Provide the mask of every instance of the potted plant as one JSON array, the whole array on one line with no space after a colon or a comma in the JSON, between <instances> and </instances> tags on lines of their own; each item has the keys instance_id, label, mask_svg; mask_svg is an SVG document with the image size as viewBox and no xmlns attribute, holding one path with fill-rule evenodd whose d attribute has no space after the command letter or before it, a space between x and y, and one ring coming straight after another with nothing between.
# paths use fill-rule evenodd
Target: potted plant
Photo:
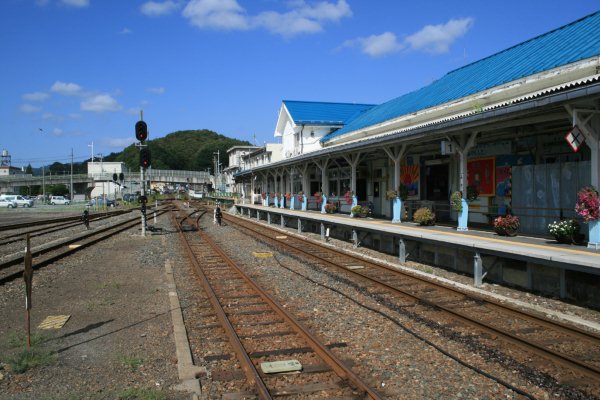
<instances>
[{"instance_id":1,"label":"potted plant","mask_svg":"<svg viewBox=\"0 0 600 400\"><path fill-rule=\"evenodd\" d=\"M434 225L435 221L435 215L432 211L432 210L426 207L422 207L415 211L413 218L414 222L418 223L420 225L426 226L430 225Z\"/></svg>"},{"instance_id":2,"label":"potted plant","mask_svg":"<svg viewBox=\"0 0 600 400\"><path fill-rule=\"evenodd\" d=\"M337 208L335 204L331 203L327 203L325 206L325 209L326 213L335 213L337 210Z\"/></svg>"},{"instance_id":3,"label":"potted plant","mask_svg":"<svg viewBox=\"0 0 600 400\"><path fill-rule=\"evenodd\" d=\"M575 210L579 216L583 219L585 223L589 223L600 219L600 200L598 192L593 186L588 186L583 188L578 192L577 197L577 204L576 202Z\"/></svg>"},{"instance_id":4,"label":"potted plant","mask_svg":"<svg viewBox=\"0 0 600 400\"><path fill-rule=\"evenodd\" d=\"M450 201L452 210L453 210L457 212L462 212L463 208L462 203L462 192L460 191L456 191L451 194L451 198Z\"/></svg>"},{"instance_id":5,"label":"potted plant","mask_svg":"<svg viewBox=\"0 0 600 400\"><path fill-rule=\"evenodd\" d=\"M265 200L266 198L266 192L262 192L261 195L262 199Z\"/></svg>"},{"instance_id":6,"label":"potted plant","mask_svg":"<svg viewBox=\"0 0 600 400\"><path fill-rule=\"evenodd\" d=\"M298 192L297 197L298 202L302 203L304 200L304 196L303 191L299 191L301 192Z\"/></svg>"},{"instance_id":7,"label":"potted plant","mask_svg":"<svg viewBox=\"0 0 600 400\"><path fill-rule=\"evenodd\" d=\"M286 192L284 196L286 200L290 200L291 198L291 194L290 192Z\"/></svg>"},{"instance_id":8,"label":"potted plant","mask_svg":"<svg viewBox=\"0 0 600 400\"><path fill-rule=\"evenodd\" d=\"M368 216L369 210L368 208L360 206L361 205L357 205L353 207L352 206L351 213L356 217L364 217Z\"/></svg>"},{"instance_id":9,"label":"potted plant","mask_svg":"<svg viewBox=\"0 0 600 400\"><path fill-rule=\"evenodd\" d=\"M580 238L579 229L580 231L580 226L578 222L572 219L568 220L555 221L547 226L550 234L560 243L565 243L569 244L578 242Z\"/></svg>"},{"instance_id":10,"label":"potted plant","mask_svg":"<svg viewBox=\"0 0 600 400\"><path fill-rule=\"evenodd\" d=\"M396 198L397 196L397 191L394 190L390 190L386 192L386 199L388 200L392 200Z\"/></svg>"},{"instance_id":11,"label":"potted plant","mask_svg":"<svg viewBox=\"0 0 600 400\"><path fill-rule=\"evenodd\" d=\"M499 216L493 220L493 224L494 230L498 235L505 236L516 236L518 230L520 226L520 221L517 216L509 215L504 216Z\"/></svg>"}]
</instances>

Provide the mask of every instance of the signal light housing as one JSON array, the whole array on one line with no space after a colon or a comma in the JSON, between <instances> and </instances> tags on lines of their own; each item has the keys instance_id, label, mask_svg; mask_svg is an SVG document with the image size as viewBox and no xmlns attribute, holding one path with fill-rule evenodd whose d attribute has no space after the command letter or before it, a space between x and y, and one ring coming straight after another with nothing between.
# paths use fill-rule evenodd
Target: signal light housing
<instances>
[{"instance_id":1,"label":"signal light housing","mask_svg":"<svg viewBox=\"0 0 600 400\"><path fill-rule=\"evenodd\" d=\"M140 165L142 168L147 169L151 164L151 154L149 148L145 147L140 150Z\"/></svg>"},{"instance_id":2,"label":"signal light housing","mask_svg":"<svg viewBox=\"0 0 600 400\"><path fill-rule=\"evenodd\" d=\"M138 121L135 125L135 131L136 139L141 142L144 142L148 137L148 133L147 124L143 121Z\"/></svg>"}]
</instances>

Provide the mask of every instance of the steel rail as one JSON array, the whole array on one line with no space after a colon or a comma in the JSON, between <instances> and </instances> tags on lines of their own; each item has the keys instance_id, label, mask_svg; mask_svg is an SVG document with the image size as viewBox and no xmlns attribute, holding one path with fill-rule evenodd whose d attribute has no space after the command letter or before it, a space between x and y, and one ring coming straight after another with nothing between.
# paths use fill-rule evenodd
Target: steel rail
<instances>
[{"instance_id":1,"label":"steel rail","mask_svg":"<svg viewBox=\"0 0 600 400\"><path fill-rule=\"evenodd\" d=\"M139 217L136 216L129 219L110 226L91 231L79 236L69 238L41 249L35 249L31 252L38 257L42 255L58 249L86 238L91 237L125 224L132 223L139 223ZM21 262L23 258L20 254L0 263L0 270L8 268ZM161 210L161 214L167 212L167 210Z\"/></svg>"},{"instance_id":2,"label":"steel rail","mask_svg":"<svg viewBox=\"0 0 600 400\"><path fill-rule=\"evenodd\" d=\"M600 369L592 365L586 364L568 355L557 352L525 338L520 337L504 329L492 326L451 308L431 301L423 297L419 296L375 278L362 273L357 270L352 270L344 267L337 263L321 257L302 246L297 247L269 236L259 231L239 222L239 218L234 219L228 216L227 221L232 222L245 229L273 241L274 243L299 252L303 255L333 267L384 287L389 290L400 293L429 306L442 310L464 321L483 329L488 332L498 334L507 340L541 356L554 359L574 370L578 371L595 380L600 382ZM337 250L311 243L312 245L320 247L325 251L334 253L358 262L379 268L383 268L394 274L408 277L430 285L436 286L444 290L448 290L466 297L486 302L498 308L505 309L511 313L518 313L521 318L534 318L538 323L551 327L555 327L554 321L545 320L538 316L493 302L488 299L470 294L463 293L453 288L406 273L364 258ZM599 341L600 339L597 335L572 327L562 324L557 324L561 330L568 329L570 334L585 335L587 339Z\"/></svg>"},{"instance_id":3,"label":"steel rail","mask_svg":"<svg viewBox=\"0 0 600 400\"><path fill-rule=\"evenodd\" d=\"M32 227L33 226L46 225L63 222L77 221L81 221L81 214L76 216L47 219L23 223L0 226L0 231L14 230ZM134 209L129 209L127 210L116 210L108 212L99 212L90 214L90 218L95 217L101 215L119 215L130 212Z\"/></svg>"},{"instance_id":4,"label":"steel rail","mask_svg":"<svg viewBox=\"0 0 600 400\"><path fill-rule=\"evenodd\" d=\"M240 365L247 379L256 389L260 398L266 400L272 399L269 391L264 383L252 361L245 350L241 341L234 329L216 295L193 252L192 248L183 232L182 224L188 217L183 218L180 222L173 216L173 220L177 223L179 235L189 259L193 266L195 271L218 318L226 333L230 343L240 362Z\"/></svg>"},{"instance_id":5,"label":"steel rail","mask_svg":"<svg viewBox=\"0 0 600 400\"><path fill-rule=\"evenodd\" d=\"M265 292L254 280L238 267L234 261L204 232L198 229L198 233L207 244L222 257L225 262L239 274L261 297L266 302L270 305L273 310L289 324L300 336L306 340L315 353L321 357L333 370L337 375L346 380L357 389L364 392L372 399L381 399L381 395L370 387L350 369L332 352L314 335L280 305L277 301Z\"/></svg>"}]
</instances>

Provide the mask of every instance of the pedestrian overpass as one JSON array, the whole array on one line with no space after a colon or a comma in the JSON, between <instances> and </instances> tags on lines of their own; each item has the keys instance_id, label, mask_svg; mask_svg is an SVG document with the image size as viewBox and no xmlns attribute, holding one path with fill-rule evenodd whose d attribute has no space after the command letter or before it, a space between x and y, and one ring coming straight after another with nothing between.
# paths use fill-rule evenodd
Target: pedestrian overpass
<instances>
[{"instance_id":1,"label":"pedestrian overpass","mask_svg":"<svg viewBox=\"0 0 600 400\"><path fill-rule=\"evenodd\" d=\"M112 181L113 177L113 173L105 172L104 173L84 174L78 174L74 175L66 174L58 174L42 176L22 175L18 175L0 176L0 193L18 193L22 187L62 184L69 187L72 181L75 193L84 193L87 188L94 187L96 182L103 182ZM205 171L161 170L148 168L145 173L145 180L154 183L181 184L200 185L205 185L211 182L211 177L209 173ZM133 186L139 185L142 181L140 172L126 172L124 175L124 180L123 184Z\"/></svg>"}]
</instances>

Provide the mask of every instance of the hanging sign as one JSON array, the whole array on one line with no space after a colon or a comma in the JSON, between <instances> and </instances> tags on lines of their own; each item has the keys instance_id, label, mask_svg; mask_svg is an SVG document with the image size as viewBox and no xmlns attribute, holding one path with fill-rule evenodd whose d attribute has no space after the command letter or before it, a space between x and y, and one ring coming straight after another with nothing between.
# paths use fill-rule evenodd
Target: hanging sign
<instances>
[{"instance_id":1,"label":"hanging sign","mask_svg":"<svg viewBox=\"0 0 600 400\"><path fill-rule=\"evenodd\" d=\"M576 124L568 133L565 137L569 145L575 153L576 152L577 152L582 144L585 142L585 138L583 134Z\"/></svg>"}]
</instances>

